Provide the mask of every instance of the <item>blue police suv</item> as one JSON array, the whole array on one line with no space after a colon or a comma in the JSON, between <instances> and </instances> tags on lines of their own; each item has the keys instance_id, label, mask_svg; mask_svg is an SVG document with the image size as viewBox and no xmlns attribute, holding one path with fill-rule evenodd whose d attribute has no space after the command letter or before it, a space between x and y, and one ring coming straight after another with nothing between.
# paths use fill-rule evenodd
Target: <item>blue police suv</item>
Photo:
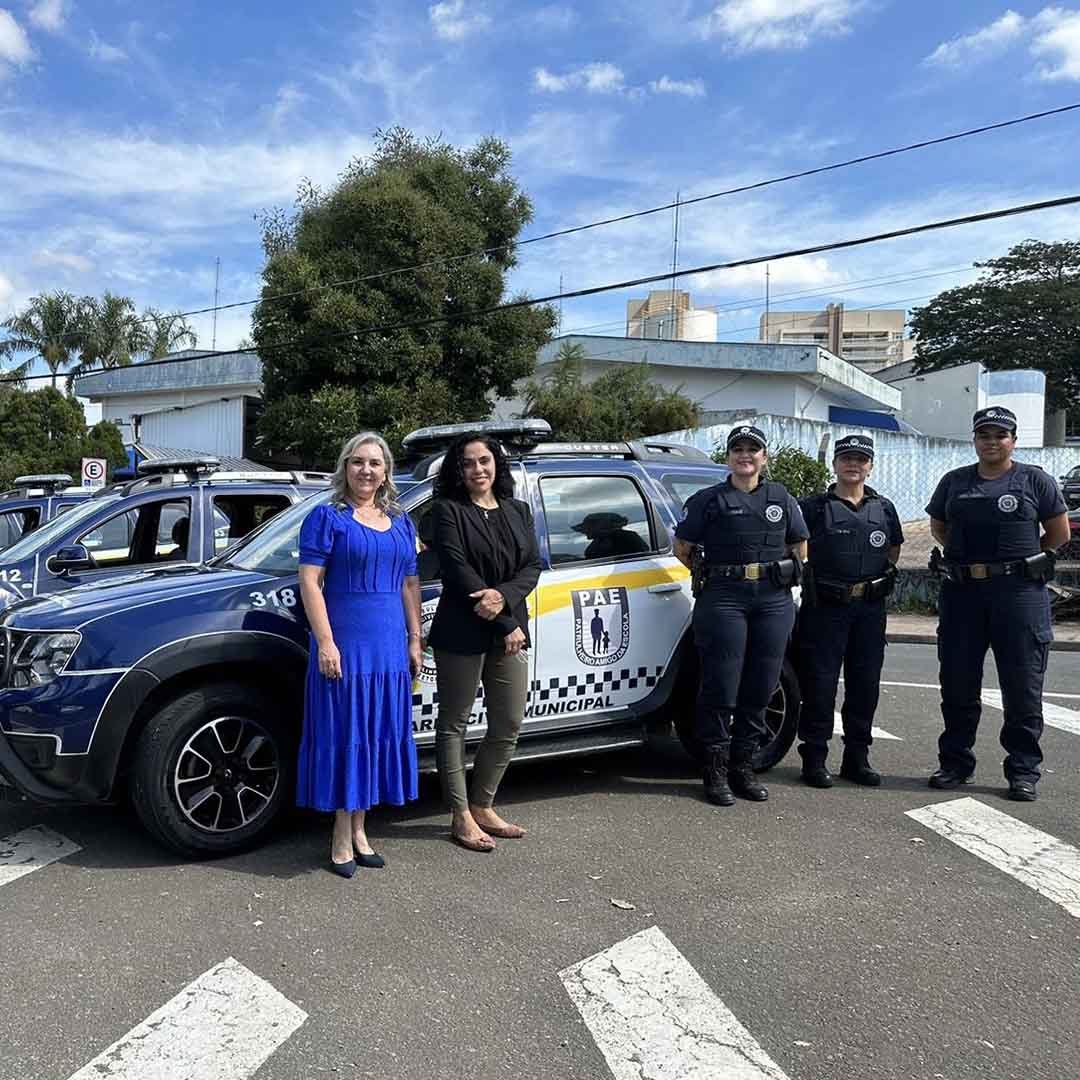
<instances>
[{"instance_id":1,"label":"blue police suv","mask_svg":"<svg viewBox=\"0 0 1080 1080\"><path fill-rule=\"evenodd\" d=\"M141 821L158 840L188 856L226 853L256 843L290 801L309 639L298 589L298 536L303 519L329 492L287 509L207 565L133 575L120 584L95 584L21 601L0 616L0 793L55 803L130 798ZM698 450L660 443L559 444L541 442L546 427L527 421L514 428L494 427L510 451L517 492L534 510L543 569L531 602L530 692L517 758L573 755L642 744L655 729L675 730L693 751L693 704L699 678L690 625L692 606L688 572L673 556L672 535L686 498L728 474ZM401 503L417 525L423 625L432 619L441 590L438 554L428 546L433 483L429 477L402 494ZM789 665L769 707L769 738L760 750L757 765L768 768L787 752L795 733L800 694ZM432 658L414 683L413 726L423 768L432 766L437 696ZM482 690L474 705L470 731L473 745L485 727Z\"/></svg>"},{"instance_id":2,"label":"blue police suv","mask_svg":"<svg viewBox=\"0 0 1080 1080\"><path fill-rule=\"evenodd\" d=\"M72 486L72 477L67 474L41 474L16 477L13 488L0 493L0 550L9 547L26 534L85 501L93 494L90 490Z\"/></svg>"},{"instance_id":3,"label":"blue police suv","mask_svg":"<svg viewBox=\"0 0 1080 1080\"><path fill-rule=\"evenodd\" d=\"M329 474L308 472L222 472L215 457L143 461L137 479L111 485L90 497L84 496L0 552L0 607L21 598L67 590L89 582L123 578L136 571L166 564L205 563L277 513L327 485Z\"/></svg>"}]
</instances>

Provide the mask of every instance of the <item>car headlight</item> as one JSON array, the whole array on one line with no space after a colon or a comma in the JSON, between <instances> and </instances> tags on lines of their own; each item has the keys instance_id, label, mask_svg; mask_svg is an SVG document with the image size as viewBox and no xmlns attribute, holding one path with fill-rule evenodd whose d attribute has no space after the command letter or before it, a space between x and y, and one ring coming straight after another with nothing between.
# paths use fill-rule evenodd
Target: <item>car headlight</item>
<instances>
[{"instance_id":1,"label":"car headlight","mask_svg":"<svg viewBox=\"0 0 1080 1080\"><path fill-rule=\"evenodd\" d=\"M24 688L47 684L56 679L67 663L81 640L81 635L76 632L27 633L22 641L18 640L19 635L16 630L12 635L10 664L8 685L15 688Z\"/></svg>"}]
</instances>

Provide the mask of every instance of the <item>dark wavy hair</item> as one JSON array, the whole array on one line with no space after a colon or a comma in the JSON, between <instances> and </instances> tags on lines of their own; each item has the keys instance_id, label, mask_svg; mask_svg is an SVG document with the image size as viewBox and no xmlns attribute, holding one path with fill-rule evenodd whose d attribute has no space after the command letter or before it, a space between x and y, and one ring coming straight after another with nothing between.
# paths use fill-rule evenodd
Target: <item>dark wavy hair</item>
<instances>
[{"instance_id":1,"label":"dark wavy hair","mask_svg":"<svg viewBox=\"0 0 1080 1080\"><path fill-rule=\"evenodd\" d=\"M492 487L493 494L500 499L510 499L514 493L514 484L509 459L498 441L492 437L483 433L476 432L464 434L456 438L447 450L434 483L433 492L435 497L449 498L464 502L469 500L468 490L465 483L462 464L465 446L475 442L483 443L491 453L495 462L495 475Z\"/></svg>"}]
</instances>

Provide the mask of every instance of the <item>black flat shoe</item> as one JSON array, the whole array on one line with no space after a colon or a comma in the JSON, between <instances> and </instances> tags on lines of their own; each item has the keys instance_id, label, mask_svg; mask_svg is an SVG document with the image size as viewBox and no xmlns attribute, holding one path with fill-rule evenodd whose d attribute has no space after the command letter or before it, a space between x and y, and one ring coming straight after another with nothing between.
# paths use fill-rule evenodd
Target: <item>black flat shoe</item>
<instances>
[{"instance_id":1,"label":"black flat shoe","mask_svg":"<svg viewBox=\"0 0 1080 1080\"><path fill-rule=\"evenodd\" d=\"M383 868L385 865L385 860L379 853L375 852L369 854L357 852L355 856L355 861L358 867L373 868Z\"/></svg>"},{"instance_id":2,"label":"black flat shoe","mask_svg":"<svg viewBox=\"0 0 1080 1080\"><path fill-rule=\"evenodd\" d=\"M1015 801L1034 802L1037 798L1037 791L1034 783L1022 780L1013 780L1009 782L1008 795L1009 799Z\"/></svg>"},{"instance_id":3,"label":"black flat shoe","mask_svg":"<svg viewBox=\"0 0 1080 1080\"><path fill-rule=\"evenodd\" d=\"M338 863L331 860L330 865L333 873L350 880L354 875L356 871L357 865L355 860L351 859L347 862L343 863Z\"/></svg>"},{"instance_id":4,"label":"black flat shoe","mask_svg":"<svg viewBox=\"0 0 1080 1080\"><path fill-rule=\"evenodd\" d=\"M951 769L939 768L929 777L928 784L931 788L942 790L950 790L965 784L973 784L973 776L969 774L961 774Z\"/></svg>"}]
</instances>

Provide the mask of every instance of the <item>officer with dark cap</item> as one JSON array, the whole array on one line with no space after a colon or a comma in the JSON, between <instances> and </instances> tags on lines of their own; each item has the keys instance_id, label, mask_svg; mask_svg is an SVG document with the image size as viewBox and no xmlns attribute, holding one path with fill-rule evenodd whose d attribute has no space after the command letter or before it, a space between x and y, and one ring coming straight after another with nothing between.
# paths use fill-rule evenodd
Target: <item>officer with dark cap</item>
<instances>
[{"instance_id":1,"label":"officer with dark cap","mask_svg":"<svg viewBox=\"0 0 1080 1080\"><path fill-rule=\"evenodd\" d=\"M1053 578L1055 551L1070 539L1066 505L1054 479L1036 466L1012 461L1017 429L1015 413L1004 407L992 406L974 413L973 426L977 464L952 470L941 479L927 507L934 538L944 547L944 556L935 548L929 565L942 577L938 637L944 730L939 740L939 769L928 779L931 787L948 790L971 781L976 761L973 751L979 719L984 660L988 648L993 650L1003 700L1004 721L999 740L1007 753L1003 765L1010 799L1033 802L1040 776L1043 684L1052 632L1047 582Z\"/></svg>"},{"instance_id":2,"label":"officer with dark cap","mask_svg":"<svg viewBox=\"0 0 1080 1080\"><path fill-rule=\"evenodd\" d=\"M799 500L810 535L799 620L797 658L803 699L799 728L803 781L814 788L830 788L834 782L826 763L841 668L846 682L842 712L844 748L840 776L863 786L880 786L881 776L868 762L873 718L878 703L880 673L884 661L886 621L885 598L892 590L903 534L895 506L866 484L873 467L874 445L872 437L860 434L843 437L836 442L833 465L837 481L823 494L815 494Z\"/></svg>"},{"instance_id":3,"label":"officer with dark cap","mask_svg":"<svg viewBox=\"0 0 1080 1080\"><path fill-rule=\"evenodd\" d=\"M708 800L722 806L733 805L736 794L751 801L764 801L769 794L753 773L753 757L766 733L764 712L777 686L794 621L791 587L799 582L808 534L797 502L781 483L761 479L767 458L766 436L758 427L747 425L734 427L727 438L728 479L691 496L676 532L675 555L694 572L696 603L692 621L702 676L696 715L697 734L706 751L705 794Z\"/></svg>"}]
</instances>

